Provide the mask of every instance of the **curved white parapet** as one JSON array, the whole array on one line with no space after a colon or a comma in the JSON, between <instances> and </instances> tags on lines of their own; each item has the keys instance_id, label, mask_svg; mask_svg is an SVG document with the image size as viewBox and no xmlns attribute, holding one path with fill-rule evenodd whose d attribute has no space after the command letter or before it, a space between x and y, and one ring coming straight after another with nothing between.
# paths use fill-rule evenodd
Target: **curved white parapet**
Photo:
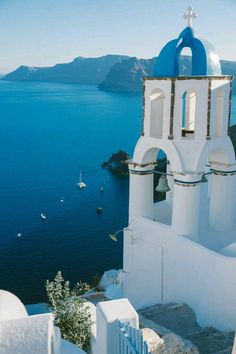
<instances>
[{"instance_id":1,"label":"curved white parapet","mask_svg":"<svg viewBox=\"0 0 236 354\"><path fill-rule=\"evenodd\" d=\"M11 354L15 353L30 354L34 353L41 354L60 354L60 350L61 338L59 329L55 329L53 323L53 318L52 314L43 314L39 315L29 316L26 318L21 318L9 320L0 320L0 332L1 354Z\"/></svg>"},{"instance_id":2,"label":"curved white parapet","mask_svg":"<svg viewBox=\"0 0 236 354\"><path fill-rule=\"evenodd\" d=\"M5 320L11 320L16 319L27 318L28 314L23 303L21 302L19 298L10 292L4 290L0 290L0 321Z\"/></svg>"}]
</instances>

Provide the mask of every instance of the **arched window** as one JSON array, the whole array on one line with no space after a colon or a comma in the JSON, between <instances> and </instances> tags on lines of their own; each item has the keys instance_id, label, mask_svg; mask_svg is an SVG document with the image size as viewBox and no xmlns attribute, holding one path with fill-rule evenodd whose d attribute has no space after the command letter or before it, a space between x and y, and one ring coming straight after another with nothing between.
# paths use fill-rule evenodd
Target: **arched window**
<instances>
[{"instance_id":1,"label":"arched window","mask_svg":"<svg viewBox=\"0 0 236 354\"><path fill-rule=\"evenodd\" d=\"M223 132L223 128L224 112L224 103L225 95L223 91L221 90L220 89L217 93L216 100L216 110L217 108L216 115L216 136L218 137L222 136Z\"/></svg>"},{"instance_id":2,"label":"arched window","mask_svg":"<svg viewBox=\"0 0 236 354\"><path fill-rule=\"evenodd\" d=\"M182 100L182 136L184 137L188 137L193 136L195 130L196 110L197 96L195 91L191 89L183 93Z\"/></svg>"},{"instance_id":3,"label":"arched window","mask_svg":"<svg viewBox=\"0 0 236 354\"><path fill-rule=\"evenodd\" d=\"M159 150L157 156L157 165L155 166L155 170L153 182L154 182L153 188L154 192L153 198L154 204L154 220L160 223L165 224L172 225L172 198L173 182L173 178L166 175L169 170L169 162L167 156L163 150Z\"/></svg>"},{"instance_id":4,"label":"arched window","mask_svg":"<svg viewBox=\"0 0 236 354\"><path fill-rule=\"evenodd\" d=\"M164 105L164 101L165 97L163 91L159 89L156 89L151 93L150 98L151 103L150 112L150 136L156 138L161 138L163 134L163 123Z\"/></svg>"},{"instance_id":5,"label":"arched window","mask_svg":"<svg viewBox=\"0 0 236 354\"><path fill-rule=\"evenodd\" d=\"M190 47L184 47L180 53L179 60L179 75L186 76L191 76L192 74L192 51Z\"/></svg>"}]
</instances>

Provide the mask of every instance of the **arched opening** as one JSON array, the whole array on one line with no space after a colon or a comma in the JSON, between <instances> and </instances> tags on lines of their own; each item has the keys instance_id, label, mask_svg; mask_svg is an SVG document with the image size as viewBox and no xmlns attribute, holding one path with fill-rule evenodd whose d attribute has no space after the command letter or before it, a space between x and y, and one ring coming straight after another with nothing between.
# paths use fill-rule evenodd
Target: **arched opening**
<instances>
[{"instance_id":1,"label":"arched opening","mask_svg":"<svg viewBox=\"0 0 236 354\"><path fill-rule=\"evenodd\" d=\"M223 91L221 90L220 89L217 93L216 100L216 137L218 137L222 136L223 132L223 128L224 112L224 103L225 95Z\"/></svg>"},{"instance_id":2,"label":"arched opening","mask_svg":"<svg viewBox=\"0 0 236 354\"><path fill-rule=\"evenodd\" d=\"M184 47L180 53L179 60L179 75L182 76L191 76L192 74L192 51L190 47Z\"/></svg>"},{"instance_id":3,"label":"arched opening","mask_svg":"<svg viewBox=\"0 0 236 354\"><path fill-rule=\"evenodd\" d=\"M155 167L153 182L154 180L153 189L154 215L154 220L164 224L171 225L172 221L172 211L173 181L173 177L169 175L170 173L170 164L166 155L163 150L158 150L157 157L157 163Z\"/></svg>"},{"instance_id":4,"label":"arched opening","mask_svg":"<svg viewBox=\"0 0 236 354\"><path fill-rule=\"evenodd\" d=\"M161 173L165 174L167 171L167 167L168 161L166 155L163 150L159 150L158 154L157 155L157 165L155 166L154 181L154 186L153 191L154 189L154 203L161 201L166 199L166 193L165 191L161 191L161 188L164 187L163 182L161 182L161 177L166 175L162 175ZM157 186L160 186L160 191L157 190ZM158 173L159 171L160 173L160 174ZM165 181L164 184L166 181L165 179Z\"/></svg>"},{"instance_id":5,"label":"arched opening","mask_svg":"<svg viewBox=\"0 0 236 354\"><path fill-rule=\"evenodd\" d=\"M197 97L196 92L192 89L189 90L184 92L182 96L182 137L187 138L194 138L195 127L196 115L196 111Z\"/></svg>"},{"instance_id":6,"label":"arched opening","mask_svg":"<svg viewBox=\"0 0 236 354\"><path fill-rule=\"evenodd\" d=\"M163 122L164 106L164 102L165 96L162 90L158 89L154 89L150 96L151 105L150 110L150 136L156 138L161 138L163 134Z\"/></svg>"}]
</instances>

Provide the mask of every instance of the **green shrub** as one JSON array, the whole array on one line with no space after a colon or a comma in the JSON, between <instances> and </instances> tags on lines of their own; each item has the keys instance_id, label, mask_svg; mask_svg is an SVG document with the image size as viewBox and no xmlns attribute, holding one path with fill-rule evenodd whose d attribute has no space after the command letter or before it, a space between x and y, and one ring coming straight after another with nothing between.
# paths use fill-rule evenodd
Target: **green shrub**
<instances>
[{"instance_id":1,"label":"green shrub","mask_svg":"<svg viewBox=\"0 0 236 354\"><path fill-rule=\"evenodd\" d=\"M92 322L88 306L86 306L85 301L80 296L90 289L88 284L80 282L71 290L69 281L64 281L61 272L58 272L53 282L48 280L46 281L46 289L48 301L48 307L53 311L55 325L59 327L63 338L77 345L83 349L87 349L88 347L91 334L91 330Z\"/></svg>"}]
</instances>

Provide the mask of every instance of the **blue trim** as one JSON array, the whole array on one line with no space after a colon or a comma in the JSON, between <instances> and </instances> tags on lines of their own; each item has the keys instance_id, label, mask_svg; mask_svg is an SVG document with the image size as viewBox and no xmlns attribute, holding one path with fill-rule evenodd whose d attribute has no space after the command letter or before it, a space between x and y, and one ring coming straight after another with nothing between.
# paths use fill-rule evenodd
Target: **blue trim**
<instances>
[{"instance_id":1,"label":"blue trim","mask_svg":"<svg viewBox=\"0 0 236 354\"><path fill-rule=\"evenodd\" d=\"M172 40L165 45L161 51L156 61L154 68L154 76L165 77L174 77L179 76L180 55L183 48L187 47L191 49L192 53L192 76L221 75L221 68L220 61L218 55L212 45L206 41L198 39L192 28L186 27L181 33L177 39Z\"/></svg>"},{"instance_id":2,"label":"blue trim","mask_svg":"<svg viewBox=\"0 0 236 354\"><path fill-rule=\"evenodd\" d=\"M146 170L144 171L129 169L129 173L134 174L140 175L144 175L153 174L154 173L154 169L150 170Z\"/></svg>"},{"instance_id":3,"label":"blue trim","mask_svg":"<svg viewBox=\"0 0 236 354\"><path fill-rule=\"evenodd\" d=\"M211 173L215 174L213 173L218 173L223 175L224 173L224 175L231 174L236 174L236 170L230 171L221 171L223 170L219 171L221 170L216 170L211 168Z\"/></svg>"},{"instance_id":4,"label":"blue trim","mask_svg":"<svg viewBox=\"0 0 236 354\"><path fill-rule=\"evenodd\" d=\"M175 179L174 178L174 182L181 184L189 185L193 185L202 183L202 180L194 181L191 182L187 181L183 181Z\"/></svg>"}]
</instances>

